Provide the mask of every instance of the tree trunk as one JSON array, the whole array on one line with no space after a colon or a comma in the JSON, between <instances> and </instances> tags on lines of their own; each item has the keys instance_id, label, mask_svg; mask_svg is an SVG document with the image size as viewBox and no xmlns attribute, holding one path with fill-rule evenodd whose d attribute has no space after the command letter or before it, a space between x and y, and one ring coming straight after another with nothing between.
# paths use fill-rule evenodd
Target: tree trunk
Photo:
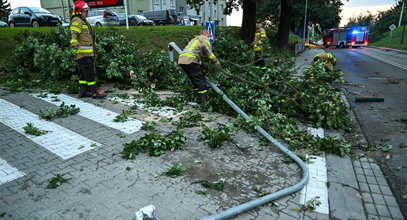
<instances>
[{"instance_id":1,"label":"tree trunk","mask_svg":"<svg viewBox=\"0 0 407 220\"><path fill-rule=\"evenodd\" d=\"M252 0L243 0L242 9L243 7L243 13L242 26L240 32L240 38L248 44L252 43L254 39L254 35L256 26L256 3Z\"/></svg>"},{"instance_id":2,"label":"tree trunk","mask_svg":"<svg viewBox=\"0 0 407 220\"><path fill-rule=\"evenodd\" d=\"M292 9L290 3L286 0L281 0L281 6L280 21L277 35L276 39L277 45L277 47L285 51L288 47L289 32L290 26L291 13Z\"/></svg>"}]
</instances>

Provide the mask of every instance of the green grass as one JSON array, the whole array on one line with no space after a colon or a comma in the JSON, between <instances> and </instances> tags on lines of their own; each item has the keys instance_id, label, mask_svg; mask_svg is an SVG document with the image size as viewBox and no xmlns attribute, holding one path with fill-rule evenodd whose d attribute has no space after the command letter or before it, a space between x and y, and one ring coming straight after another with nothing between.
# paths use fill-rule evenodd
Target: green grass
<instances>
[{"instance_id":1,"label":"green grass","mask_svg":"<svg viewBox=\"0 0 407 220\"><path fill-rule=\"evenodd\" d=\"M198 35L199 31L205 27L201 26L177 26L173 25L171 26L131 26L128 31L125 26L114 27L114 29L122 33L126 38L128 40L137 44L140 51L144 52L150 50L167 50L168 43L174 41L182 49L194 35ZM17 33L23 30L36 31L43 33L49 32L55 27L46 27L32 28L26 27L28 28L1 28L0 31L0 52L0 66L3 66L13 53L17 43L14 37ZM94 29L96 34L106 32L112 27L98 27ZM238 33L239 28L227 27L228 28L233 28Z\"/></svg>"},{"instance_id":2,"label":"green grass","mask_svg":"<svg viewBox=\"0 0 407 220\"><path fill-rule=\"evenodd\" d=\"M392 35L392 39L390 42L390 31L387 32L383 35L385 36L378 41L374 42L373 42L369 45L373 46L376 46L385 47L403 50L407 50L407 26L406 28L404 38L404 43L402 44L400 44L402 34L403 30L403 28L401 25L401 27L394 29Z\"/></svg>"}]
</instances>

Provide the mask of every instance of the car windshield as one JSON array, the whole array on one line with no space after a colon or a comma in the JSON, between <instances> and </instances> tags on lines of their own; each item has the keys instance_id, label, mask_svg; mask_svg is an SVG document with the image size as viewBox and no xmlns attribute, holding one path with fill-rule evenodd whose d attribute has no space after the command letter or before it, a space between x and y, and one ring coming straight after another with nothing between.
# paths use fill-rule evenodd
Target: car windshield
<instances>
[{"instance_id":1,"label":"car windshield","mask_svg":"<svg viewBox=\"0 0 407 220\"><path fill-rule=\"evenodd\" d=\"M118 17L124 19L125 17L125 13L117 13Z\"/></svg>"},{"instance_id":2,"label":"car windshield","mask_svg":"<svg viewBox=\"0 0 407 220\"><path fill-rule=\"evenodd\" d=\"M147 20L147 18L141 15L136 15L136 17L142 20Z\"/></svg>"},{"instance_id":3,"label":"car windshield","mask_svg":"<svg viewBox=\"0 0 407 220\"><path fill-rule=\"evenodd\" d=\"M30 7L31 10L35 13L50 14L52 13L47 10L42 8L33 7Z\"/></svg>"}]
</instances>

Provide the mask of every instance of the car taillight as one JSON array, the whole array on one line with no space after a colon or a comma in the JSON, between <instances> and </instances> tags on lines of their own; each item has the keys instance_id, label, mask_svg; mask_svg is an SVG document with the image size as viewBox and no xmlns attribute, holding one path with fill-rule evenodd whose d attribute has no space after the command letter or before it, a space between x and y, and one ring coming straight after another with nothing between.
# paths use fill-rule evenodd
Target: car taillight
<instances>
[{"instance_id":1,"label":"car taillight","mask_svg":"<svg viewBox=\"0 0 407 220\"><path fill-rule=\"evenodd\" d=\"M350 45L354 45L355 43L356 42L351 42Z\"/></svg>"},{"instance_id":2,"label":"car taillight","mask_svg":"<svg viewBox=\"0 0 407 220\"><path fill-rule=\"evenodd\" d=\"M328 41L328 44L331 44L331 41Z\"/></svg>"},{"instance_id":3,"label":"car taillight","mask_svg":"<svg viewBox=\"0 0 407 220\"><path fill-rule=\"evenodd\" d=\"M106 18L107 16L105 12L102 12L102 17Z\"/></svg>"},{"instance_id":4,"label":"car taillight","mask_svg":"<svg viewBox=\"0 0 407 220\"><path fill-rule=\"evenodd\" d=\"M366 41L363 43L366 45L369 43Z\"/></svg>"}]
</instances>

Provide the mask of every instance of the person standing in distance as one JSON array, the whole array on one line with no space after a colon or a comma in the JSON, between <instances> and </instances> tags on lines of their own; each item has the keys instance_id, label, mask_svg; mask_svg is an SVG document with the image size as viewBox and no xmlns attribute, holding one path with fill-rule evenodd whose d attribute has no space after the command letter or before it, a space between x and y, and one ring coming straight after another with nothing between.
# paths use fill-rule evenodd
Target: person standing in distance
<instances>
[{"instance_id":1,"label":"person standing in distance","mask_svg":"<svg viewBox=\"0 0 407 220\"><path fill-rule=\"evenodd\" d=\"M70 23L70 29L71 37L70 44L73 49L73 53L76 61L78 65L79 81L79 91L78 98L89 97L100 99L106 97L106 95L99 91L96 87L96 71L94 65L95 47L95 43L94 34L91 25L86 20L90 8L83 0L79 0L74 3L74 10Z\"/></svg>"}]
</instances>

